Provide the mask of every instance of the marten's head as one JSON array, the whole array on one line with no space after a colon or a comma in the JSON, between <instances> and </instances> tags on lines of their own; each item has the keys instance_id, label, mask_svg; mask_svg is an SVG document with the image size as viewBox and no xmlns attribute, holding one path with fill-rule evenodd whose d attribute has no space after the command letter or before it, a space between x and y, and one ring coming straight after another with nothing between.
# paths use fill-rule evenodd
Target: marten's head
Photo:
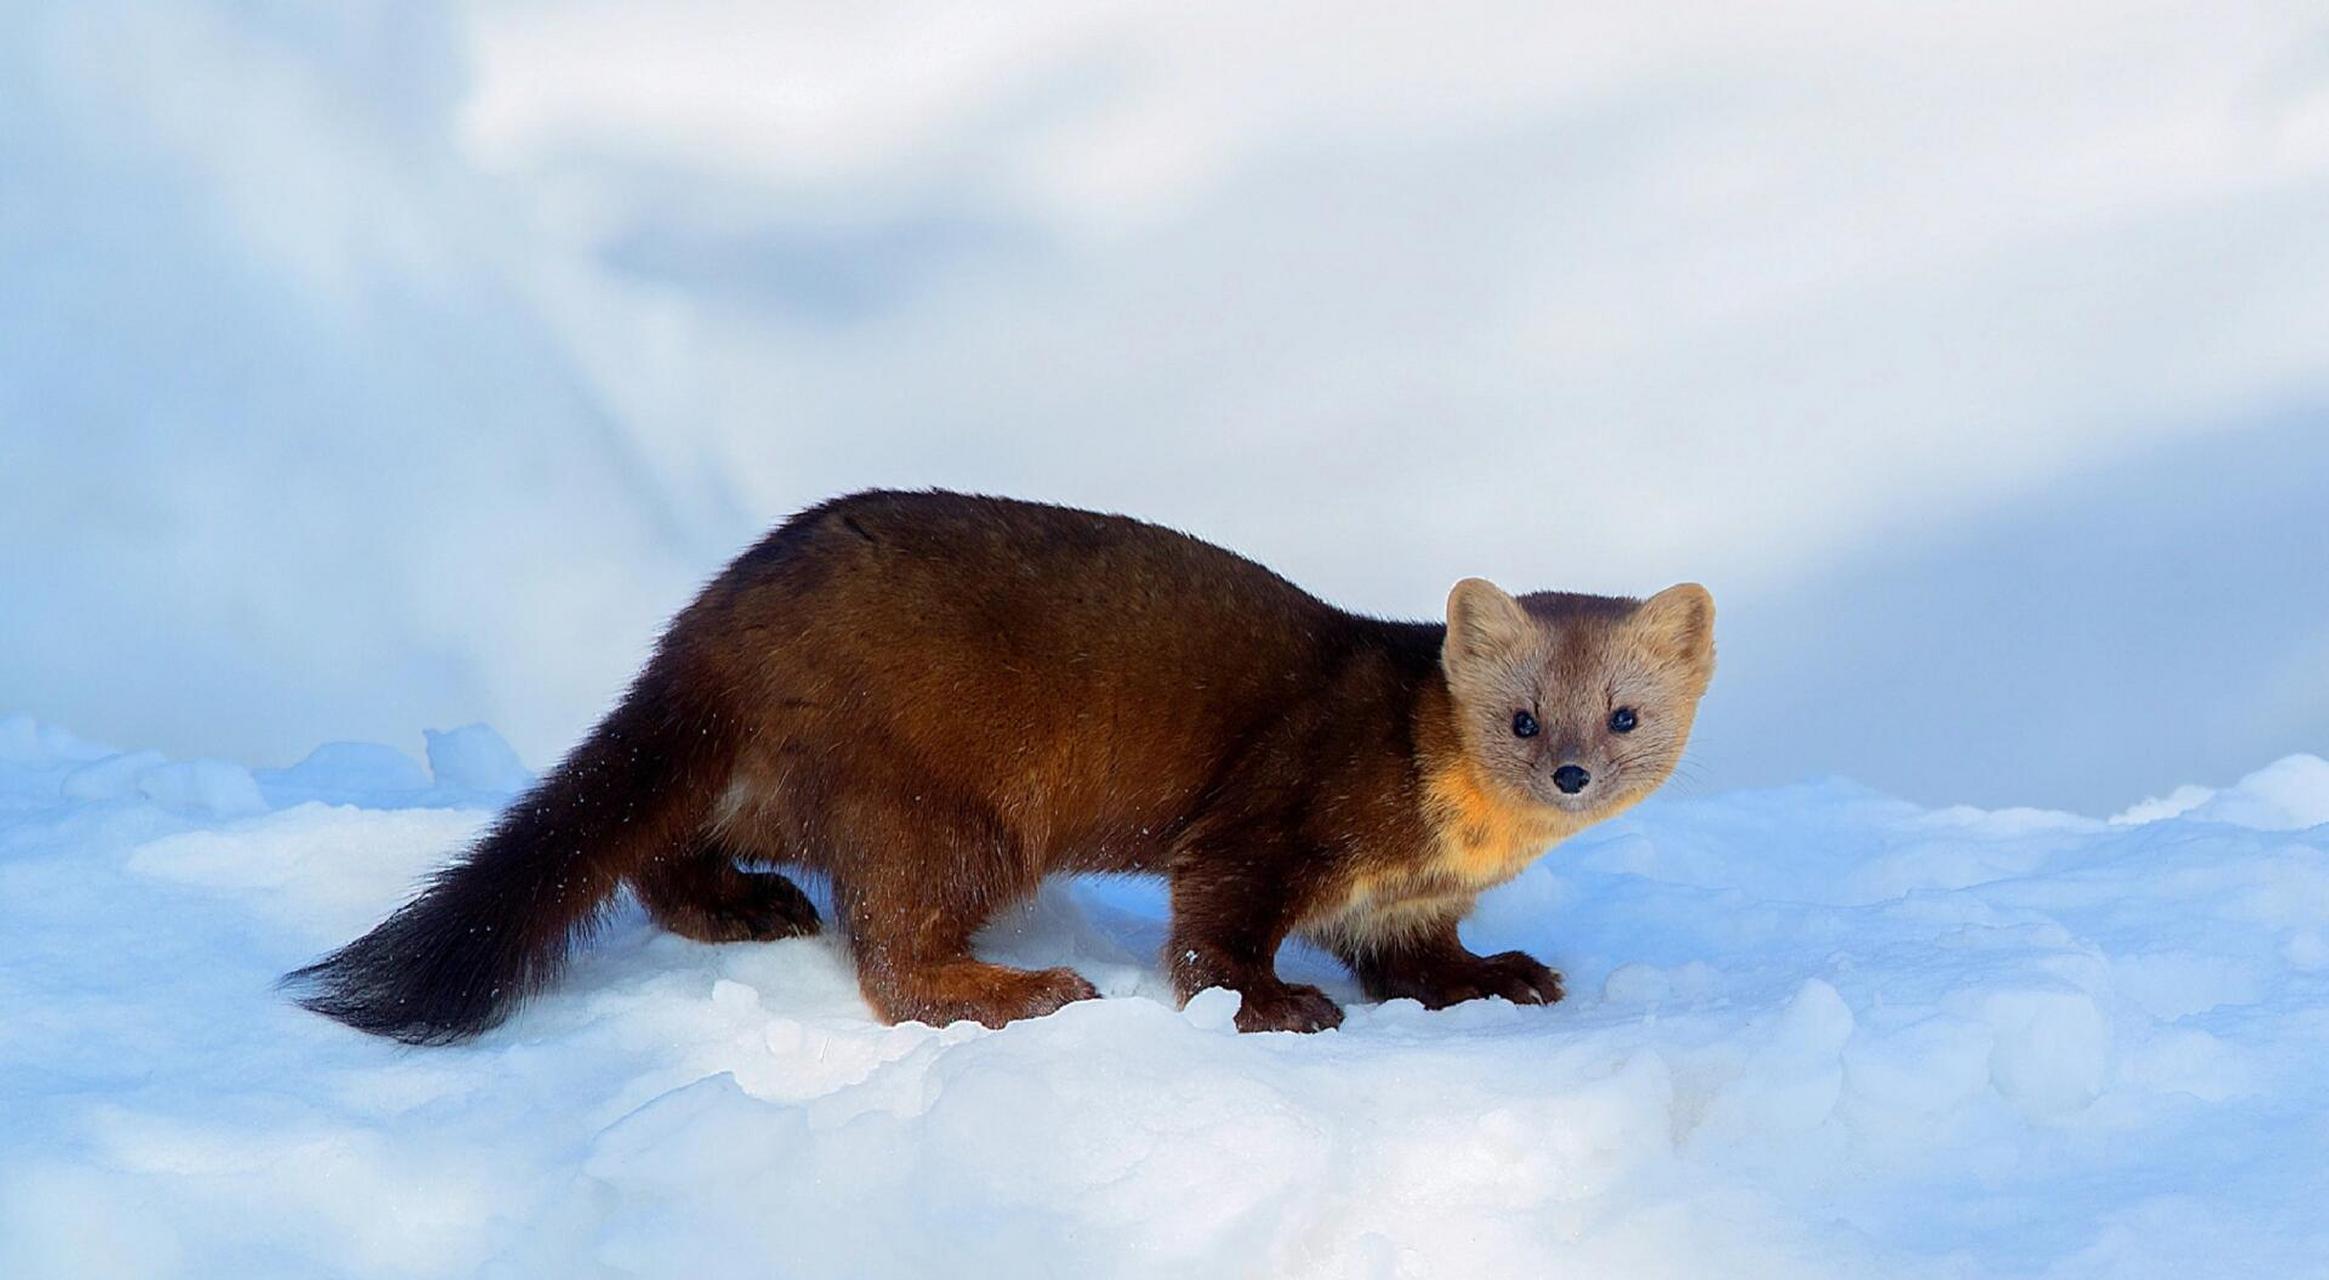
<instances>
[{"instance_id":1,"label":"marten's head","mask_svg":"<svg viewBox=\"0 0 2329 1280\"><path fill-rule=\"evenodd\" d=\"M1699 584L1679 584L1644 600L1547 592L1514 598L1483 578L1460 581L1450 593L1442 656L1463 748L1481 782L1515 798L1590 820L1634 803L1665 781L1678 763L1714 667L1713 598Z\"/></svg>"}]
</instances>

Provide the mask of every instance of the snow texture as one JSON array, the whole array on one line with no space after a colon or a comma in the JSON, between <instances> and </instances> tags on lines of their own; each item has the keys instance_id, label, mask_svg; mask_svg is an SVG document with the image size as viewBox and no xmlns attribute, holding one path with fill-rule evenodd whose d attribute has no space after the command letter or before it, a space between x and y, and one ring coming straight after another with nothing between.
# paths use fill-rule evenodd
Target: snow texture
<instances>
[{"instance_id":1,"label":"snow texture","mask_svg":"<svg viewBox=\"0 0 2329 1280\"><path fill-rule=\"evenodd\" d=\"M2105 820L2037 810L1925 809L1840 781L1658 802L1571 842L1485 901L1466 932L1479 950L1526 946L1567 972L1572 997L1557 1007L1370 1005L1321 957L1290 947L1282 965L1350 1002L1343 1028L1314 1036L1234 1034L1225 991L1173 1009L1157 967L1162 895L1144 881L1057 883L984 940L996 959L1077 966L1107 997L1002 1030L875 1023L831 938L709 947L656 932L625 902L557 990L475 1045L415 1052L364 1038L282 1002L273 977L370 925L526 780L505 745L482 726L430 737L428 766L386 747L334 743L281 772L107 750L19 717L0 730L0 1275L1372 1276L2153 1276L2321 1274L2329 1230L2329 762L2292 756L2224 789L2188 788Z\"/></svg>"}]
</instances>

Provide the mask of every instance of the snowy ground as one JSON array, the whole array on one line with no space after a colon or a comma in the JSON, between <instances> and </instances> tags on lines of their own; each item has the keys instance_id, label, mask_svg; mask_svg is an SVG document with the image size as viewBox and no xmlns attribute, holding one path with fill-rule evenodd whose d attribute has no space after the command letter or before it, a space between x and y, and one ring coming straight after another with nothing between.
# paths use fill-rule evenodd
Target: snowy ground
<instances>
[{"instance_id":1,"label":"snowy ground","mask_svg":"<svg viewBox=\"0 0 2329 1280\"><path fill-rule=\"evenodd\" d=\"M1555 1008L1368 1006L1313 955L1285 958L1355 1003L1337 1033L1238 1037L1218 997L1173 1010L1151 960L1162 928L1156 891L1133 882L1059 885L989 940L997 957L1078 966L1110 997L1004 1030L877 1026L829 939L711 948L653 932L627 907L554 994L473 1047L404 1051L281 1004L270 980L372 923L524 778L500 741L481 729L432 739L430 769L383 747L334 746L281 773L105 751L24 720L0 721L0 1276L492 1275L2239 1276L2329 1272L2329 762L2294 756L2217 793L2191 787L2108 820L2033 811L1923 810L1840 781L1659 802L1570 844L1487 901L1468 931L1476 948L1529 947L1568 973L1573 998Z\"/></svg>"}]
</instances>

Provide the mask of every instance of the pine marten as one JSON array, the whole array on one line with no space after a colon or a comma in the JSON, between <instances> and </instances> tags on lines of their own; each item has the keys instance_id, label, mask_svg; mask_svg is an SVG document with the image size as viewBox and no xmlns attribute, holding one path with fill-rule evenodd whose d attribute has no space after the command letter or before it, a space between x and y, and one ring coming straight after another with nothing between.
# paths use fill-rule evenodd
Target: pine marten
<instances>
[{"instance_id":1,"label":"pine marten","mask_svg":"<svg viewBox=\"0 0 2329 1280\"><path fill-rule=\"evenodd\" d=\"M1454 585L1443 624L1376 620L1332 607L1254 562L1180 532L1116 515L946 492L866 491L802 511L737 559L676 617L626 696L568 756L409 903L364 936L288 978L306 1006L366 1031L420 1044L462 1040L493 1026L552 980L571 945L627 882L655 922L710 943L815 933L818 911L779 865L823 871L866 998L883 1019L1006 1024L1097 995L1072 969L1021 970L977 960L971 942L982 923L1057 872L1143 872L1166 877L1172 912L1164 960L1179 999L1218 985L1240 993L1239 1029L1311 1031L1338 1025L1342 1010L1316 987L1280 980L1273 957L1289 935L1306 936L1347 964L1370 999L1413 997L1431 1008L1493 995L1528 1004L1561 999L1560 976L1523 952L1476 956L1456 928L1483 890L1510 879L1553 843L1638 801L1673 771L1714 668L1712 597L1693 583L1638 600L1553 592L1514 597L1478 577Z\"/></svg>"}]
</instances>

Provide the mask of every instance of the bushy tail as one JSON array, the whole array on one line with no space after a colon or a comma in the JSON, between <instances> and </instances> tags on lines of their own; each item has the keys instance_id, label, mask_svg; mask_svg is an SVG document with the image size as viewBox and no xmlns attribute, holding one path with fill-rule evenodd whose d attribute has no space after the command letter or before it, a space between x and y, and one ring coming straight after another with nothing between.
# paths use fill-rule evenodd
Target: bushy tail
<instances>
[{"instance_id":1,"label":"bushy tail","mask_svg":"<svg viewBox=\"0 0 2329 1280\"><path fill-rule=\"evenodd\" d=\"M623 701L553 772L511 806L465 857L437 873L423 892L365 935L284 979L302 1005L364 1031L415 1044L443 1044L472 1037L504 1020L523 999L550 984L576 936L586 931L630 870L690 838L705 820L726 778L730 752L716 717L690 713L652 666Z\"/></svg>"}]
</instances>

